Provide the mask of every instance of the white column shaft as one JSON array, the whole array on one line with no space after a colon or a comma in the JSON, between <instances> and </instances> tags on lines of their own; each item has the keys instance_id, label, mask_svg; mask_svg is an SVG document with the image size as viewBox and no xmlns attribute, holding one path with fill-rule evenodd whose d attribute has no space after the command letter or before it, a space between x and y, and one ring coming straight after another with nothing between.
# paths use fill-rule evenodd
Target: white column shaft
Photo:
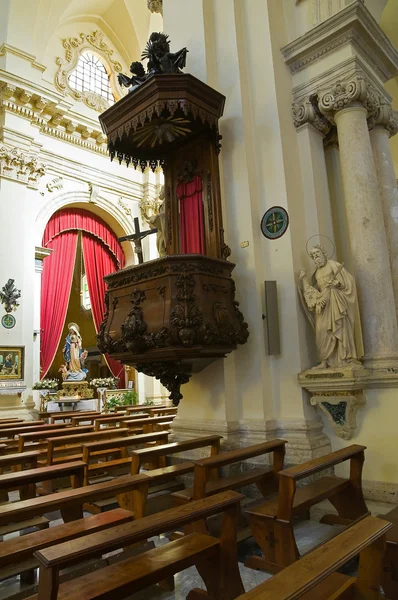
<instances>
[{"instance_id":1,"label":"white column shaft","mask_svg":"<svg viewBox=\"0 0 398 600\"><path fill-rule=\"evenodd\" d=\"M338 132L343 182L354 269L357 283L359 303L362 319L365 354L364 361L368 367L387 366L396 362L398 340L397 323L387 243L381 202L375 165L368 130L366 109L361 106L354 106L335 113L335 119Z\"/></svg>"},{"instance_id":2,"label":"white column shaft","mask_svg":"<svg viewBox=\"0 0 398 600\"><path fill-rule=\"evenodd\" d=\"M398 307L398 189L394 165L391 153L388 130L383 126L378 125L371 131L370 136L377 173L385 223L389 246L392 278L396 307Z\"/></svg>"}]
</instances>

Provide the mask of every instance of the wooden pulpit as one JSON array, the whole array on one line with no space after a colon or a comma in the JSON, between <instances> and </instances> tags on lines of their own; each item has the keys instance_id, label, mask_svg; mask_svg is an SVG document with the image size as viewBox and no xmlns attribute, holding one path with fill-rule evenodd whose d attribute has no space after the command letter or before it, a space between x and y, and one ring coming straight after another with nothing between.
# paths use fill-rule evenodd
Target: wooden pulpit
<instances>
[{"instance_id":1,"label":"wooden pulpit","mask_svg":"<svg viewBox=\"0 0 398 600\"><path fill-rule=\"evenodd\" d=\"M158 378L169 391L175 405L182 399L180 388L192 375L247 341L249 331L235 297L235 284L231 276L235 265L227 259L231 252L224 241L220 189L219 164L220 140L218 121L223 113L225 97L191 75L180 73L153 74L100 116L101 125L107 137L111 157L142 168L162 166L165 178L165 200L163 226L165 257L129 267L105 277L108 288L106 303L107 309L98 337L98 346L100 350L148 375Z\"/></svg>"}]
</instances>

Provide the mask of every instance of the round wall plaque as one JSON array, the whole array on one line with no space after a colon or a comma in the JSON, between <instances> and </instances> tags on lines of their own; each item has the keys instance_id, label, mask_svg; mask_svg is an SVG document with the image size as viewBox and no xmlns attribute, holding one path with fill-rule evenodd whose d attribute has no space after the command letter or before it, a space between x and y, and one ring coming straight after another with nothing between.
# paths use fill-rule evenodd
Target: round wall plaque
<instances>
[{"instance_id":1,"label":"round wall plaque","mask_svg":"<svg viewBox=\"0 0 398 600\"><path fill-rule=\"evenodd\" d=\"M4 328L8 329L12 329L15 325L16 324L16 320L14 316L10 314L6 314L2 316L1 322Z\"/></svg>"},{"instance_id":2,"label":"round wall plaque","mask_svg":"<svg viewBox=\"0 0 398 600\"><path fill-rule=\"evenodd\" d=\"M282 207L278 206L274 206L266 211L262 219L261 224L261 230L264 236L268 239L277 239L283 236L287 229L289 224L289 217L287 211Z\"/></svg>"}]
</instances>

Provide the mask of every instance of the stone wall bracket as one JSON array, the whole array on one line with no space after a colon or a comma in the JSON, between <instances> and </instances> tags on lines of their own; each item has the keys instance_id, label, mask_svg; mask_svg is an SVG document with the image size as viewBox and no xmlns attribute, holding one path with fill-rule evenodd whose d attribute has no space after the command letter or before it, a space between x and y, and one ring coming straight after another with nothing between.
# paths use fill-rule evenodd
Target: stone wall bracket
<instances>
[{"instance_id":1,"label":"stone wall bracket","mask_svg":"<svg viewBox=\"0 0 398 600\"><path fill-rule=\"evenodd\" d=\"M364 405L366 401L362 391L356 391L354 392L339 392L335 393L331 392L331 396L327 393L317 393L311 397L310 401L311 405L319 407L326 415L337 436L345 440L351 439L355 433L357 425L356 422L356 414L359 407Z\"/></svg>"},{"instance_id":2,"label":"stone wall bracket","mask_svg":"<svg viewBox=\"0 0 398 600\"><path fill-rule=\"evenodd\" d=\"M310 402L312 406L318 406L325 413L337 436L347 440L354 436L356 429L356 416L358 408L366 403L364 392L370 373L360 365L338 369L331 369L321 370L313 369L302 372L298 376L299 384L311 394Z\"/></svg>"}]
</instances>

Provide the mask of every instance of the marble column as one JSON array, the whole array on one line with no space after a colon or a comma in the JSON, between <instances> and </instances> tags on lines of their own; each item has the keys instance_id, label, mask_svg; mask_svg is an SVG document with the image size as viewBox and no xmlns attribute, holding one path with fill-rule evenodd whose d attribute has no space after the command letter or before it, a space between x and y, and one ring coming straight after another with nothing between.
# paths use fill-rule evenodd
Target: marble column
<instances>
[{"instance_id":1,"label":"marble column","mask_svg":"<svg viewBox=\"0 0 398 600\"><path fill-rule=\"evenodd\" d=\"M362 323L365 354L364 359L365 366L375 369L396 367L398 363L398 332L388 248L377 176L367 123L368 109L374 100L370 87L362 76L357 75L344 82L337 82L333 89L322 95L320 99L320 108L337 126L341 163L343 185L347 211L348 227Z\"/></svg>"},{"instance_id":2,"label":"marble column","mask_svg":"<svg viewBox=\"0 0 398 600\"><path fill-rule=\"evenodd\" d=\"M389 138L398 132L398 120L389 104L382 101L381 105L374 118L370 120L370 136L377 173L389 248L392 278L396 307L398 311L398 189L396 176L390 146Z\"/></svg>"}]
</instances>

